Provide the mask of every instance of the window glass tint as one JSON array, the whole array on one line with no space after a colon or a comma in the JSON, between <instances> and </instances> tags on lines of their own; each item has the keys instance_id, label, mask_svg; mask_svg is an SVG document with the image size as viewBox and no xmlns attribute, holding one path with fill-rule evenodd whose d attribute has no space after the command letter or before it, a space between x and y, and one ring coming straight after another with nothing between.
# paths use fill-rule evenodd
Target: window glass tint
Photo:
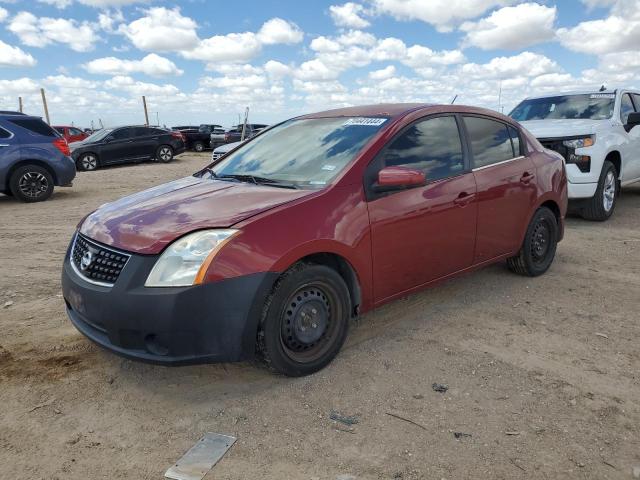
<instances>
[{"instance_id":1,"label":"window glass tint","mask_svg":"<svg viewBox=\"0 0 640 480\"><path fill-rule=\"evenodd\" d=\"M615 94L611 93L599 93L595 94L586 94L562 96L548 97L524 100L510 113L511 117L518 121L523 121L549 119L591 119L598 120L610 118L613 114Z\"/></svg>"},{"instance_id":2,"label":"window glass tint","mask_svg":"<svg viewBox=\"0 0 640 480\"><path fill-rule=\"evenodd\" d=\"M155 135L154 129L149 128L145 127L134 127L136 128L131 128L132 132L131 136L136 137L145 137L153 135Z\"/></svg>"},{"instance_id":3,"label":"window glass tint","mask_svg":"<svg viewBox=\"0 0 640 480\"><path fill-rule=\"evenodd\" d=\"M80 130L76 128L70 128L69 131L71 135L81 135L83 132Z\"/></svg>"},{"instance_id":4,"label":"window glass tint","mask_svg":"<svg viewBox=\"0 0 640 480\"><path fill-rule=\"evenodd\" d=\"M514 156L519 156L523 153L522 152L520 144L520 138L518 130L510 126L508 127L511 137L511 138L513 145Z\"/></svg>"},{"instance_id":5,"label":"window glass tint","mask_svg":"<svg viewBox=\"0 0 640 480\"><path fill-rule=\"evenodd\" d=\"M427 180L435 180L452 176L464 171L464 162L462 148L456 120L451 116L443 116L430 119L417 123L409 128L393 141L385 151L384 156L385 166L401 166L421 170L425 173Z\"/></svg>"},{"instance_id":6,"label":"window glass tint","mask_svg":"<svg viewBox=\"0 0 640 480\"><path fill-rule=\"evenodd\" d=\"M0 138L7 138L11 137L11 133L6 130L2 128L0 128Z\"/></svg>"},{"instance_id":7,"label":"window glass tint","mask_svg":"<svg viewBox=\"0 0 640 480\"><path fill-rule=\"evenodd\" d=\"M478 117L465 117L465 123L469 136L471 144L475 168L481 167L513 158L514 154L509 134L505 124L495 121Z\"/></svg>"},{"instance_id":8,"label":"window glass tint","mask_svg":"<svg viewBox=\"0 0 640 480\"><path fill-rule=\"evenodd\" d=\"M621 120L623 124L626 124L629 113L633 113L635 110L629 94L624 94L621 100L621 106L620 110Z\"/></svg>"},{"instance_id":9,"label":"window glass tint","mask_svg":"<svg viewBox=\"0 0 640 480\"><path fill-rule=\"evenodd\" d=\"M150 134L153 135L160 135L168 133L167 131L159 128L150 128Z\"/></svg>"},{"instance_id":10,"label":"window glass tint","mask_svg":"<svg viewBox=\"0 0 640 480\"><path fill-rule=\"evenodd\" d=\"M129 138L132 136L133 130L132 128L120 128L122 129L115 130L110 136L112 140L121 140Z\"/></svg>"},{"instance_id":11,"label":"window glass tint","mask_svg":"<svg viewBox=\"0 0 640 480\"><path fill-rule=\"evenodd\" d=\"M40 119L32 118L12 118L8 120L12 123L28 130L34 133L45 136L50 137L57 137L58 135L50 126Z\"/></svg>"},{"instance_id":12,"label":"window glass tint","mask_svg":"<svg viewBox=\"0 0 640 480\"><path fill-rule=\"evenodd\" d=\"M640 112L640 94L632 94L632 96L636 109L636 111Z\"/></svg>"},{"instance_id":13,"label":"window glass tint","mask_svg":"<svg viewBox=\"0 0 640 480\"><path fill-rule=\"evenodd\" d=\"M64 135L64 128L62 127L54 127L55 130L62 135Z\"/></svg>"}]
</instances>

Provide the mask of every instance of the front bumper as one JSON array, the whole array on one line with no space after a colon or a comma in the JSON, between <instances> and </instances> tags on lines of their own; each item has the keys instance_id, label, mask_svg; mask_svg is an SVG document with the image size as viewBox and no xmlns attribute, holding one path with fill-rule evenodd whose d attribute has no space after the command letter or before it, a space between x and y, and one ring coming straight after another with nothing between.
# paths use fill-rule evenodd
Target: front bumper
<instances>
[{"instance_id":1,"label":"front bumper","mask_svg":"<svg viewBox=\"0 0 640 480\"><path fill-rule=\"evenodd\" d=\"M62 271L62 288L69 318L78 330L97 344L127 358L149 362L170 365L244 360L253 357L258 323L263 304L278 274L265 272L192 287L168 288L147 288L142 285L158 256L132 255L113 287L106 287L90 283L74 271L67 252Z\"/></svg>"},{"instance_id":2,"label":"front bumper","mask_svg":"<svg viewBox=\"0 0 640 480\"><path fill-rule=\"evenodd\" d=\"M573 183L569 181L568 184L568 195L569 199L579 199L590 198L594 196L596 192L598 185L597 183Z\"/></svg>"}]
</instances>

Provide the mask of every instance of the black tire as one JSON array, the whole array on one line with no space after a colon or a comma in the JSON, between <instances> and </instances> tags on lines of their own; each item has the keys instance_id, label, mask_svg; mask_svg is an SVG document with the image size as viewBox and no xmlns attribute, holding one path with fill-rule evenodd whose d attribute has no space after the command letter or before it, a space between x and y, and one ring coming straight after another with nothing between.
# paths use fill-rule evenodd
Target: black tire
<instances>
[{"instance_id":1,"label":"black tire","mask_svg":"<svg viewBox=\"0 0 640 480\"><path fill-rule=\"evenodd\" d=\"M552 263L556 253L558 238L558 226L555 214L548 207L541 207L535 213L529 224L522 247L517 255L508 259L507 263L510 270L521 275L533 277L538 276L546 272Z\"/></svg>"},{"instance_id":2,"label":"black tire","mask_svg":"<svg viewBox=\"0 0 640 480\"><path fill-rule=\"evenodd\" d=\"M272 293L267 299L264 306L257 336L257 357L270 369L285 375L294 377L307 375L319 371L332 361L342 347L348 331L351 308L351 301L348 288L341 276L335 270L323 265L300 263L292 267L279 278Z\"/></svg>"},{"instance_id":3,"label":"black tire","mask_svg":"<svg viewBox=\"0 0 640 480\"><path fill-rule=\"evenodd\" d=\"M9 183L11 192L16 199L29 203L43 201L47 200L53 192L54 188L54 183L53 178L49 171L42 167L37 165L26 165L19 168L12 173Z\"/></svg>"},{"instance_id":4,"label":"black tire","mask_svg":"<svg viewBox=\"0 0 640 480\"><path fill-rule=\"evenodd\" d=\"M156 159L160 162L165 163L170 163L173 159L174 152L172 147L168 145L160 145L156 152Z\"/></svg>"},{"instance_id":5,"label":"black tire","mask_svg":"<svg viewBox=\"0 0 640 480\"><path fill-rule=\"evenodd\" d=\"M193 144L193 150L195 150L197 152L202 152L205 150L205 146L203 142L198 141Z\"/></svg>"},{"instance_id":6,"label":"black tire","mask_svg":"<svg viewBox=\"0 0 640 480\"><path fill-rule=\"evenodd\" d=\"M605 221L610 218L615 209L620 189L617 168L610 162L605 160L600 176L597 189L594 196L586 201L582 209L582 215L584 219L595 221Z\"/></svg>"},{"instance_id":7,"label":"black tire","mask_svg":"<svg viewBox=\"0 0 640 480\"><path fill-rule=\"evenodd\" d=\"M85 153L80 156L76 162L76 166L77 170L84 171L92 171L97 169L100 164L99 159L97 154L91 153Z\"/></svg>"}]
</instances>

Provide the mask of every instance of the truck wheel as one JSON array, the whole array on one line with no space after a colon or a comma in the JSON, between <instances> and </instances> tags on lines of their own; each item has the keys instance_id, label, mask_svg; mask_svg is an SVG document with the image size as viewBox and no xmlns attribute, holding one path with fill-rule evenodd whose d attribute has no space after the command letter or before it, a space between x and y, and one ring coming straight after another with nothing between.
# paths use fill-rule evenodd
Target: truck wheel
<instances>
[{"instance_id":1,"label":"truck wheel","mask_svg":"<svg viewBox=\"0 0 640 480\"><path fill-rule=\"evenodd\" d=\"M595 195L590 199L586 203L582 210L582 217L588 220L599 221L605 221L613 214L616 204L619 192L618 173L615 166L610 161L605 161L602 170Z\"/></svg>"},{"instance_id":2,"label":"truck wheel","mask_svg":"<svg viewBox=\"0 0 640 480\"><path fill-rule=\"evenodd\" d=\"M301 376L311 374L324 368L337 354L343 345L348 330L351 308L351 301L348 289L342 277L334 270L326 266L303 263L299 263L283 274L277 282L274 291L265 302L257 338L257 355L268 368L288 376Z\"/></svg>"},{"instance_id":3,"label":"truck wheel","mask_svg":"<svg viewBox=\"0 0 640 480\"><path fill-rule=\"evenodd\" d=\"M173 150L170 146L166 145L161 145L158 149L156 153L156 159L161 162L164 163L169 163L173 158Z\"/></svg>"},{"instance_id":4,"label":"truck wheel","mask_svg":"<svg viewBox=\"0 0 640 480\"><path fill-rule=\"evenodd\" d=\"M534 277L542 274L546 272L552 263L556 253L558 234L558 229L557 220L554 213L548 207L541 207L535 213L528 227L522 247L517 255L508 259L507 263L510 270L521 275Z\"/></svg>"},{"instance_id":5,"label":"truck wheel","mask_svg":"<svg viewBox=\"0 0 640 480\"><path fill-rule=\"evenodd\" d=\"M199 141L198 141L193 144L193 149L197 152L203 152L205 148L204 143Z\"/></svg>"},{"instance_id":6,"label":"truck wheel","mask_svg":"<svg viewBox=\"0 0 640 480\"><path fill-rule=\"evenodd\" d=\"M51 174L45 168L35 165L27 165L18 168L11 176L10 181L10 189L14 197L24 202L37 202L47 200L52 194L54 187L54 182Z\"/></svg>"},{"instance_id":7,"label":"truck wheel","mask_svg":"<svg viewBox=\"0 0 640 480\"><path fill-rule=\"evenodd\" d=\"M97 169L99 164L98 158L96 154L91 153L87 153L80 156L76 163L77 169L84 171L92 171Z\"/></svg>"}]
</instances>

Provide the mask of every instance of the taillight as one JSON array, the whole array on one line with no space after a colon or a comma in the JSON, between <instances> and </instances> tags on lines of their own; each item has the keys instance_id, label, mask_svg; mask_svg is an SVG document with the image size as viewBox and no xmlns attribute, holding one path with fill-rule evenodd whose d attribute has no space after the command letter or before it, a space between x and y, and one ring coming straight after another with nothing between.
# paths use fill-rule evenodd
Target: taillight
<instances>
[{"instance_id":1,"label":"taillight","mask_svg":"<svg viewBox=\"0 0 640 480\"><path fill-rule=\"evenodd\" d=\"M65 138L56 138L52 143L62 154L66 156L70 156L71 152L68 144Z\"/></svg>"},{"instance_id":2,"label":"taillight","mask_svg":"<svg viewBox=\"0 0 640 480\"><path fill-rule=\"evenodd\" d=\"M172 137L182 141L184 141L185 138L184 135L180 132L175 131L170 133Z\"/></svg>"}]
</instances>

